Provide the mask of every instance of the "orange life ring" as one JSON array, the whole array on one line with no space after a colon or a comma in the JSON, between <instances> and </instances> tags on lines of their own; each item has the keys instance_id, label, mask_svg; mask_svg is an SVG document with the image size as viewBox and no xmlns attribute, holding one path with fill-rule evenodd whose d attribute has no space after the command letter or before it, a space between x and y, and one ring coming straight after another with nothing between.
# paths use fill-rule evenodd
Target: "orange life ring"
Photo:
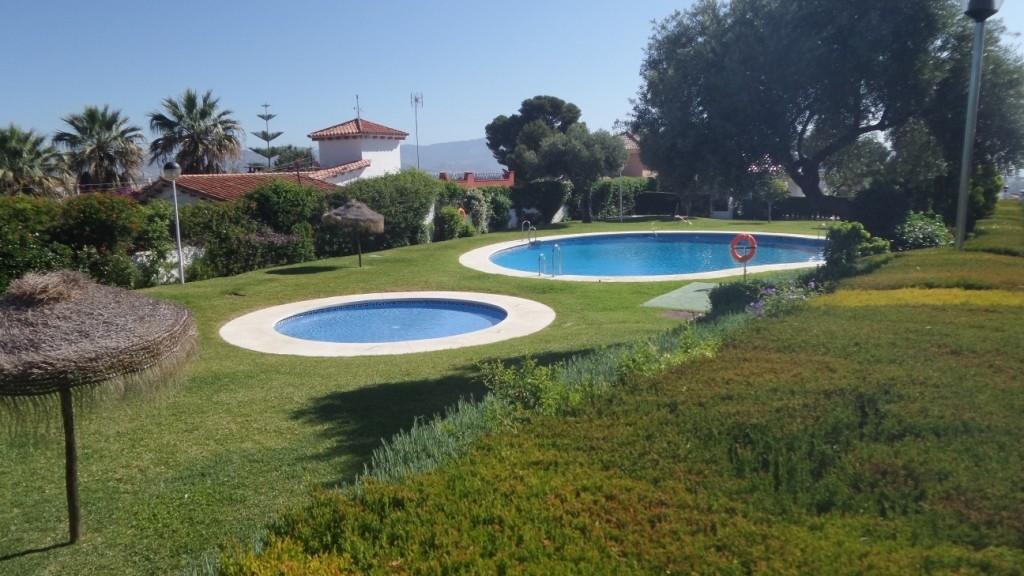
<instances>
[{"instance_id":1,"label":"orange life ring","mask_svg":"<svg viewBox=\"0 0 1024 576\"><path fill-rule=\"evenodd\" d=\"M745 263L753 259L756 254L757 248L757 243L755 238L750 234L744 233L740 233L733 238L730 245L730 253L733 259L741 263ZM739 246L743 241L748 245L747 250L742 254L738 251Z\"/></svg>"}]
</instances>

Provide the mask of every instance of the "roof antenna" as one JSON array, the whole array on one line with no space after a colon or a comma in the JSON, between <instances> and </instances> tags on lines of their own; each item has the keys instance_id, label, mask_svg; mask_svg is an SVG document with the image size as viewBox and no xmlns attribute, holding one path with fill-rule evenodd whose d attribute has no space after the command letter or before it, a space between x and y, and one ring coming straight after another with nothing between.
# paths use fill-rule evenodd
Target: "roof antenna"
<instances>
[{"instance_id":1,"label":"roof antenna","mask_svg":"<svg viewBox=\"0 0 1024 576\"><path fill-rule=\"evenodd\" d=\"M359 101L359 96L360 95L356 94L356 103L355 110L357 114L357 120L362 118L361 117L361 109Z\"/></svg>"}]
</instances>

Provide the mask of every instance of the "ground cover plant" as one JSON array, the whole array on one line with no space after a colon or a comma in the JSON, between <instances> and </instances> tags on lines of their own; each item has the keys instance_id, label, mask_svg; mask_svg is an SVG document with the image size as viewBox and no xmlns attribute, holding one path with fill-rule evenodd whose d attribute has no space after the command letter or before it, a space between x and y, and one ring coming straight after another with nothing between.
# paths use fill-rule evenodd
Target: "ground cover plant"
<instances>
[{"instance_id":1,"label":"ground cover plant","mask_svg":"<svg viewBox=\"0 0 1024 576\"><path fill-rule=\"evenodd\" d=\"M560 413L534 409L500 433L487 435L448 465L394 482L365 482L358 491L319 491L309 503L278 518L257 552L241 545L230 549L224 574L245 574L295 571L397 573L836 573L1020 574L1024 561L1024 498L1018 484L1024 473L1024 438L1017 421L1024 406L1024 333L1024 287L1005 280L1014 273L985 273L986 268L1014 267L1019 258L991 254L974 287L921 288L906 266L939 277L982 255L943 248L885 256L874 271L777 318L754 319L712 351L659 371L631 375L597 401ZM531 373L505 396L536 406L551 375ZM996 290L981 287L994 278L1002 279Z\"/></svg>"},{"instance_id":2,"label":"ground cover plant","mask_svg":"<svg viewBox=\"0 0 1024 576\"><path fill-rule=\"evenodd\" d=\"M143 402L129 401L77 411L84 535L79 545L29 553L64 541L64 509L54 503L62 496L60 439L27 437L0 439L0 573L23 574L66 573L171 574L232 538L245 540L283 512L305 502L310 490L351 482L362 470L381 441L443 412L462 398L479 400L486 390L477 378L481 361L517 362L529 355L543 365L588 350L657 334L679 324L656 310L639 306L647 300L678 287L683 283L611 284L554 282L489 275L461 267L457 257L472 248L521 237L518 230L364 255L364 268L356 268L355 256L315 261L200 282L147 289L148 294L182 303L193 311L200 331L200 354L177 386ZM501 293L537 300L554 308L559 317L548 329L524 338L482 347L403 357L400 362L377 358L327 359L266 355L235 348L219 340L217 329L229 319L262 307L324 296L398 290L462 290ZM657 229L770 231L819 234L817 222L753 222L696 220L693 225L656 221ZM542 230L541 234L651 229L651 222L633 225L612 223L574 224Z\"/></svg>"}]
</instances>

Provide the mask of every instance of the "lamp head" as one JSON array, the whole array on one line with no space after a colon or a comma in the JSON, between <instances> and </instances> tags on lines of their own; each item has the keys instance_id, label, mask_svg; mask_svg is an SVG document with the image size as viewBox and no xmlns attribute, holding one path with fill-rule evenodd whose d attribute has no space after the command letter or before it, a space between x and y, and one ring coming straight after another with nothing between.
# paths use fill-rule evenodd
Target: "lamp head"
<instances>
[{"instance_id":1,"label":"lamp head","mask_svg":"<svg viewBox=\"0 0 1024 576\"><path fill-rule=\"evenodd\" d=\"M967 16L978 22L983 22L998 12L1002 4L1002 0L963 0L964 12Z\"/></svg>"},{"instance_id":2,"label":"lamp head","mask_svg":"<svg viewBox=\"0 0 1024 576\"><path fill-rule=\"evenodd\" d=\"M172 161L165 164L162 169L162 177L167 180L176 180L181 174L181 168L179 164Z\"/></svg>"}]
</instances>

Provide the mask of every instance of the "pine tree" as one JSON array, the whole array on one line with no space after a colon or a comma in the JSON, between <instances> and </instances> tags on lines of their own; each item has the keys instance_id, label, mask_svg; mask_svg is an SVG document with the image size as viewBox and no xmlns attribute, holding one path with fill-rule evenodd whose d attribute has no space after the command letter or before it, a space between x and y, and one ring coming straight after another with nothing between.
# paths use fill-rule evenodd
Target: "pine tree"
<instances>
[{"instance_id":1,"label":"pine tree","mask_svg":"<svg viewBox=\"0 0 1024 576\"><path fill-rule=\"evenodd\" d=\"M266 143L265 149L259 149L251 147L248 149L266 159L268 169L271 165L271 159L280 153L280 149L271 145L271 141L283 134L281 131L273 132L269 132L269 121L277 116L274 114L270 114L268 111L270 104L263 104L264 112L256 116L265 121L265 130L250 133Z\"/></svg>"}]
</instances>

